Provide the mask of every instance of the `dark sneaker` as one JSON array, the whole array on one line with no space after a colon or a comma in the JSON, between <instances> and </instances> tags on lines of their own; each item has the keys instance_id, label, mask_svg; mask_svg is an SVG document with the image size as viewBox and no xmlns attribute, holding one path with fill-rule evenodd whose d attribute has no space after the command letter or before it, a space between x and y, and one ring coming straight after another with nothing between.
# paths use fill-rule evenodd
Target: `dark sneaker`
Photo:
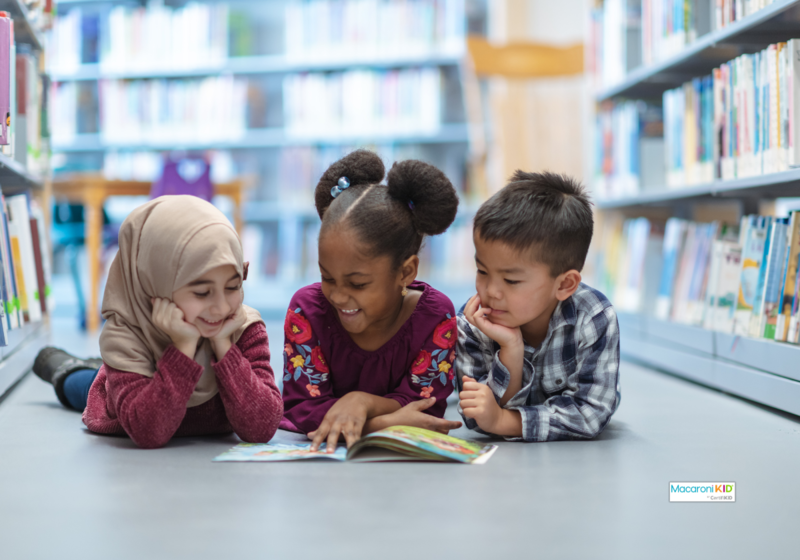
<instances>
[{"instance_id":1,"label":"dark sneaker","mask_svg":"<svg viewBox=\"0 0 800 560\"><path fill-rule=\"evenodd\" d=\"M70 407L63 391L64 382L70 374L83 369L98 369L103 363L101 359L95 358L84 360L72 355L61 349L53 347L45 347L39 353L34 362L33 371L38 377L54 386L57 397L64 406Z\"/></svg>"}]
</instances>

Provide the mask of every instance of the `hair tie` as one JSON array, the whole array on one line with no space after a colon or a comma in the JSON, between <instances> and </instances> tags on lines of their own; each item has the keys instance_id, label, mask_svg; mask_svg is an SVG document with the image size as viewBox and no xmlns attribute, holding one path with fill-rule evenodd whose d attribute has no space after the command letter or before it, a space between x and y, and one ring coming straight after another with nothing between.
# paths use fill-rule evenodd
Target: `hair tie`
<instances>
[{"instance_id":1,"label":"hair tie","mask_svg":"<svg viewBox=\"0 0 800 560\"><path fill-rule=\"evenodd\" d=\"M332 187L331 191L331 197L336 198L339 194L350 186L350 182L348 178L343 176L339 178L337 186Z\"/></svg>"},{"instance_id":2,"label":"hair tie","mask_svg":"<svg viewBox=\"0 0 800 560\"><path fill-rule=\"evenodd\" d=\"M408 207L413 213L415 206L413 202L413 201L409 200L408 203Z\"/></svg>"}]
</instances>

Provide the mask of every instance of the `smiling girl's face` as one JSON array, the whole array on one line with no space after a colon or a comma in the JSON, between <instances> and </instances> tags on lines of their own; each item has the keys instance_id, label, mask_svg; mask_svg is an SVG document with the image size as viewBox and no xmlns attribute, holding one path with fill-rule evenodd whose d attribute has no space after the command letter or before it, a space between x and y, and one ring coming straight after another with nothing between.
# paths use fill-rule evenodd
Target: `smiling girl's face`
<instances>
[{"instance_id":1,"label":"smiling girl's face","mask_svg":"<svg viewBox=\"0 0 800 560\"><path fill-rule=\"evenodd\" d=\"M241 305L243 300L242 279L233 265L223 265L210 270L199 278L173 292L172 301L184 312L184 320L188 323L193 324L204 338L211 338L220 331L226 319L232 317Z\"/></svg>"},{"instance_id":2,"label":"smiling girl's face","mask_svg":"<svg viewBox=\"0 0 800 560\"><path fill-rule=\"evenodd\" d=\"M325 232L319 241L319 263L321 274L323 294L336 311L342 325L349 334L358 335L387 328L395 321L404 301L401 295L403 276L402 270L395 270L390 256L371 257L352 231L348 227L336 226Z\"/></svg>"}]
</instances>

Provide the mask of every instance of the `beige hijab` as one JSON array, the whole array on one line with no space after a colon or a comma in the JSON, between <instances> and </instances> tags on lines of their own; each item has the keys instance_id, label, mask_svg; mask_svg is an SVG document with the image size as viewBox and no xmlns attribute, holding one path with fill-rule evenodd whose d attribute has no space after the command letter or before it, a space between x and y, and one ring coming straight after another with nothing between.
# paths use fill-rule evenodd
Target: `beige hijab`
<instances>
[{"instance_id":1,"label":"beige hijab","mask_svg":"<svg viewBox=\"0 0 800 560\"><path fill-rule=\"evenodd\" d=\"M153 377L158 361L171 342L170 337L151 322L152 308L151 297L171 298L174 291L219 266L231 264L244 278L242 246L239 237L225 216L211 204L196 197L182 195L159 197L137 208L124 220L119 233L119 251L111 266L103 300L102 314L106 321L100 337L100 348L103 361L115 369ZM211 364L213 353L208 339L201 339L194 360L205 368L187 404L187 408L205 403L218 393L216 377ZM245 324L232 337L234 344L247 327L262 320L258 312L244 305L247 316Z\"/></svg>"}]
</instances>

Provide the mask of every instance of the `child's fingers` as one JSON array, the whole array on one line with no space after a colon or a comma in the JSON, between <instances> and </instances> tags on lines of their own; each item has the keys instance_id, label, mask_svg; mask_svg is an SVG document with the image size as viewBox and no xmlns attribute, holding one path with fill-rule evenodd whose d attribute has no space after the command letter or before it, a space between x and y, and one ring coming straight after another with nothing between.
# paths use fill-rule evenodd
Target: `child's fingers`
<instances>
[{"instance_id":1,"label":"child's fingers","mask_svg":"<svg viewBox=\"0 0 800 560\"><path fill-rule=\"evenodd\" d=\"M315 452L318 451L320 445L325 438L328 434L329 430L329 423L324 421L316 431L315 430L310 450Z\"/></svg>"},{"instance_id":2,"label":"child's fingers","mask_svg":"<svg viewBox=\"0 0 800 560\"><path fill-rule=\"evenodd\" d=\"M336 449L338 442L340 436L342 432L342 426L336 421L328 434L327 440L326 453L334 453Z\"/></svg>"},{"instance_id":3,"label":"child's fingers","mask_svg":"<svg viewBox=\"0 0 800 560\"><path fill-rule=\"evenodd\" d=\"M412 402L407 405L410 409L421 412L429 408L434 405L436 401L436 396L427 398Z\"/></svg>"},{"instance_id":4,"label":"child's fingers","mask_svg":"<svg viewBox=\"0 0 800 560\"><path fill-rule=\"evenodd\" d=\"M451 430L457 429L461 427L462 423L458 421L453 421L442 419L436 418L431 425L433 430L439 431L443 433L447 433Z\"/></svg>"},{"instance_id":5,"label":"child's fingers","mask_svg":"<svg viewBox=\"0 0 800 560\"><path fill-rule=\"evenodd\" d=\"M474 408L478 407L480 403L477 399L471 398L469 399L462 400L458 403L464 411L470 408Z\"/></svg>"},{"instance_id":6,"label":"child's fingers","mask_svg":"<svg viewBox=\"0 0 800 560\"><path fill-rule=\"evenodd\" d=\"M464 382L462 387L462 391L479 391L483 385L473 380L471 380L467 382Z\"/></svg>"}]
</instances>

